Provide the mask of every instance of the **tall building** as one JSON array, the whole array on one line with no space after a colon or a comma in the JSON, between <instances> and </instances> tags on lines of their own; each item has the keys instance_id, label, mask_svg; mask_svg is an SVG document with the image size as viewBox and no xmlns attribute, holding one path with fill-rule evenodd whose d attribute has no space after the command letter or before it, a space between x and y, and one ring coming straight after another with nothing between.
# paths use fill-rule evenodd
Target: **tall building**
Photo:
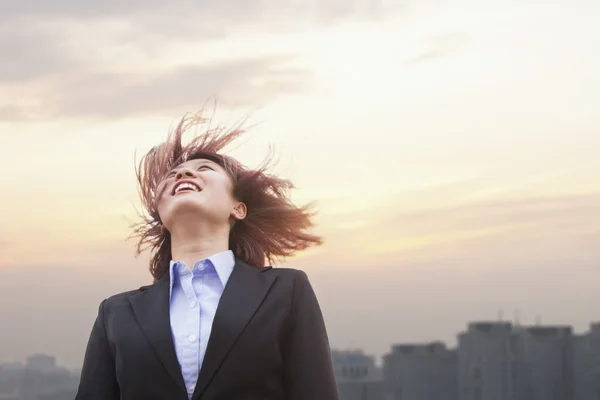
<instances>
[{"instance_id":1,"label":"tall building","mask_svg":"<svg viewBox=\"0 0 600 400\"><path fill-rule=\"evenodd\" d=\"M332 351L333 362L337 382L340 394L340 400L384 400L383 395L383 381L380 368L376 366L374 357L366 355L360 350L352 351Z\"/></svg>"},{"instance_id":2,"label":"tall building","mask_svg":"<svg viewBox=\"0 0 600 400\"><path fill-rule=\"evenodd\" d=\"M468 325L467 331L458 334L458 356L459 400L515 400L514 379L514 353L512 335L512 324L505 322L473 322Z\"/></svg>"},{"instance_id":3,"label":"tall building","mask_svg":"<svg viewBox=\"0 0 600 400\"><path fill-rule=\"evenodd\" d=\"M514 378L515 400L570 400L574 399L573 342L572 328L565 326L535 326L517 329L513 335L514 367Z\"/></svg>"},{"instance_id":4,"label":"tall building","mask_svg":"<svg viewBox=\"0 0 600 400\"><path fill-rule=\"evenodd\" d=\"M591 324L588 332L582 335L578 335L573 338L573 349L574 355L573 359L574 379L574 400L600 400L600 322Z\"/></svg>"},{"instance_id":5,"label":"tall building","mask_svg":"<svg viewBox=\"0 0 600 400\"><path fill-rule=\"evenodd\" d=\"M397 345L392 346L391 352L384 356L384 391L386 400L458 400L457 385L458 373L456 351L448 350L442 342L434 342L429 344Z\"/></svg>"},{"instance_id":6,"label":"tall building","mask_svg":"<svg viewBox=\"0 0 600 400\"><path fill-rule=\"evenodd\" d=\"M26 368L44 372L49 372L57 369L56 357L43 354L34 354L27 357Z\"/></svg>"},{"instance_id":7,"label":"tall building","mask_svg":"<svg viewBox=\"0 0 600 400\"><path fill-rule=\"evenodd\" d=\"M590 390L593 394L594 400L600 400L600 322L590 324L590 329L588 333L589 340L590 346L590 362L591 366L590 373L591 377L590 379L592 383Z\"/></svg>"},{"instance_id":8,"label":"tall building","mask_svg":"<svg viewBox=\"0 0 600 400\"><path fill-rule=\"evenodd\" d=\"M13 364L0 364L0 400L65 400L74 398L79 381L79 374L57 365L55 357L49 356L42 354L38 354L28 357L25 365L19 363Z\"/></svg>"},{"instance_id":9,"label":"tall building","mask_svg":"<svg viewBox=\"0 0 600 400\"><path fill-rule=\"evenodd\" d=\"M0 364L0 400L19 400L20 397L18 393L20 389L23 376L24 365L18 363L13 363L9 364Z\"/></svg>"},{"instance_id":10,"label":"tall building","mask_svg":"<svg viewBox=\"0 0 600 400\"><path fill-rule=\"evenodd\" d=\"M29 400L52 399L68 394L74 393L78 383L78 377L64 367L57 365L55 357L49 356L42 354L39 354L28 357L23 373L22 385L19 391L20 400Z\"/></svg>"}]
</instances>

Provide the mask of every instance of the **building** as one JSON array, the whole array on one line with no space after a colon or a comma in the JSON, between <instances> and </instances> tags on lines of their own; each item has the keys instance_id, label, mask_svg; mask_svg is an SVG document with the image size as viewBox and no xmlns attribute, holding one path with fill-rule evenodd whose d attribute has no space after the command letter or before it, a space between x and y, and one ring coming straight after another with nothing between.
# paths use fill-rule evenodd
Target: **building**
<instances>
[{"instance_id":1,"label":"building","mask_svg":"<svg viewBox=\"0 0 600 400\"><path fill-rule=\"evenodd\" d=\"M600 399L600 322L591 324L588 332L582 335L578 335L573 337L573 345L574 393L574 400L596 400Z\"/></svg>"},{"instance_id":2,"label":"building","mask_svg":"<svg viewBox=\"0 0 600 400\"><path fill-rule=\"evenodd\" d=\"M19 400L19 395L18 395L23 377L24 366L19 363L11 363L9 364L0 364L0 400Z\"/></svg>"},{"instance_id":3,"label":"building","mask_svg":"<svg viewBox=\"0 0 600 400\"><path fill-rule=\"evenodd\" d=\"M590 324L590 329L587 335L588 336L590 352L589 355L591 368L589 372L591 385L590 386L591 397L595 400L600 399L600 322Z\"/></svg>"},{"instance_id":4,"label":"building","mask_svg":"<svg viewBox=\"0 0 600 400\"><path fill-rule=\"evenodd\" d=\"M337 382L340 394L340 400L384 400L383 393L383 381L381 371L376 365L374 357L366 355L360 350L352 351L332 351L333 363Z\"/></svg>"},{"instance_id":5,"label":"building","mask_svg":"<svg viewBox=\"0 0 600 400\"><path fill-rule=\"evenodd\" d=\"M392 346L391 352L385 355L383 368L384 380L384 392L386 400L458 400L457 386L458 368L456 351L448 350L444 344L439 342L424 344L408 344Z\"/></svg>"},{"instance_id":6,"label":"building","mask_svg":"<svg viewBox=\"0 0 600 400\"><path fill-rule=\"evenodd\" d=\"M516 329L513 335L514 369L514 380L515 400L566 400L573 399L574 383L573 358L574 357L572 328L567 326L535 326Z\"/></svg>"},{"instance_id":7,"label":"building","mask_svg":"<svg viewBox=\"0 0 600 400\"><path fill-rule=\"evenodd\" d=\"M75 395L79 380L79 376L65 368L56 364L56 359L53 357L40 354L28 357L26 364L8 364L0 365L0 400L13 400L72 399Z\"/></svg>"},{"instance_id":8,"label":"building","mask_svg":"<svg viewBox=\"0 0 600 400\"><path fill-rule=\"evenodd\" d=\"M512 336L513 332L511 323L506 322L473 322L468 325L467 331L459 334L457 354L458 358L458 388L460 400L515 400L514 369L514 353Z\"/></svg>"},{"instance_id":9,"label":"building","mask_svg":"<svg viewBox=\"0 0 600 400\"><path fill-rule=\"evenodd\" d=\"M55 357L43 354L34 354L26 358L26 368L32 370L43 372L54 372L58 370L64 371L64 369L58 366L57 362Z\"/></svg>"}]
</instances>

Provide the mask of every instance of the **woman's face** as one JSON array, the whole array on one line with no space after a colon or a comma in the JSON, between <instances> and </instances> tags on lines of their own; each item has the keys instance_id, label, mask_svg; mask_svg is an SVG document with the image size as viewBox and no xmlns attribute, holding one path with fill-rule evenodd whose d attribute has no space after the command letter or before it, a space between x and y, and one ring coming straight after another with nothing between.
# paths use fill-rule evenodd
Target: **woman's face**
<instances>
[{"instance_id":1,"label":"woman's face","mask_svg":"<svg viewBox=\"0 0 600 400\"><path fill-rule=\"evenodd\" d=\"M206 222L212 225L225 224L230 224L231 218L240 219L244 218L246 213L245 205L233 197L233 186L230 176L221 166L211 160L203 159L193 159L185 162L177 166L165 176L157 188L157 192L160 196L158 200L158 212L165 227L169 230L177 223L187 223L196 219L199 223Z\"/></svg>"}]
</instances>

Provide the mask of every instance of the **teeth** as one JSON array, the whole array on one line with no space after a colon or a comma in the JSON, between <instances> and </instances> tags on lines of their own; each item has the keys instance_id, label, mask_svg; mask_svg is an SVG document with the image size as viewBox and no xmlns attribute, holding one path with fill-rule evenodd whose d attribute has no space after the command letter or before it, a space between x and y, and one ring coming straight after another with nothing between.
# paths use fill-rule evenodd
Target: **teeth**
<instances>
[{"instance_id":1,"label":"teeth","mask_svg":"<svg viewBox=\"0 0 600 400\"><path fill-rule=\"evenodd\" d=\"M195 185L190 183L183 183L179 185L176 190L175 193L177 193L184 189L191 189L197 192L199 192L199 188Z\"/></svg>"}]
</instances>

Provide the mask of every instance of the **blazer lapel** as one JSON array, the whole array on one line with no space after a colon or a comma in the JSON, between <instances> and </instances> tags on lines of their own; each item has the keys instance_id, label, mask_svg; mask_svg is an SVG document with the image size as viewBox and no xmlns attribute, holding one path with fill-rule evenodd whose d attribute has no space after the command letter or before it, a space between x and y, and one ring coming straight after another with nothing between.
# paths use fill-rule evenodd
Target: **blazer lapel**
<instances>
[{"instance_id":1,"label":"blazer lapel","mask_svg":"<svg viewBox=\"0 0 600 400\"><path fill-rule=\"evenodd\" d=\"M167 275L161 279L154 285L148 287L148 289L134 296L130 297L130 302L139 325L158 358L165 368L167 372L184 392L186 392L185 385L180 369L176 354L171 332L170 323L169 276Z\"/></svg>"},{"instance_id":2,"label":"blazer lapel","mask_svg":"<svg viewBox=\"0 0 600 400\"><path fill-rule=\"evenodd\" d=\"M238 259L222 295L215 316L204 360L199 375L193 398L198 399L203 393L238 337L249 322L259 307L276 277L277 273L264 274L270 267L262 268L252 267Z\"/></svg>"}]
</instances>

